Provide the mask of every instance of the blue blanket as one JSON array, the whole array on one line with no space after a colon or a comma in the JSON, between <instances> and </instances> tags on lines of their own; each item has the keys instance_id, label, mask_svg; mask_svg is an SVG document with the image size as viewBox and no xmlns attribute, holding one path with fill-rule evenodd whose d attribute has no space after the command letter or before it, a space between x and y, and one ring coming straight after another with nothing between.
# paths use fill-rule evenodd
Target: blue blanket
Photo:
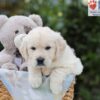
<instances>
[{"instance_id":1,"label":"blue blanket","mask_svg":"<svg viewBox=\"0 0 100 100\"><path fill-rule=\"evenodd\" d=\"M36 89L33 89L30 85L28 81L28 72L19 71L15 71L3 69L0 69L0 79L4 84L8 90L9 92L12 96L14 100L54 100L53 94L51 92L49 88L49 78L45 78L44 76L44 81L40 88ZM72 82L75 78L75 76L73 75L70 75L66 76L66 77L65 81L63 85L63 89L64 91L68 91L69 88Z\"/></svg>"}]
</instances>

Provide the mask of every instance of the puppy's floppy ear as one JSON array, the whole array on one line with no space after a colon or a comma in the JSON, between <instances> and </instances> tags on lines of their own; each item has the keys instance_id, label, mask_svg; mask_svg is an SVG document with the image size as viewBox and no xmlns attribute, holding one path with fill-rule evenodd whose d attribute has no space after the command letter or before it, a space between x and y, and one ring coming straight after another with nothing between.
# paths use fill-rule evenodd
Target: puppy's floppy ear
<instances>
[{"instance_id":1,"label":"puppy's floppy ear","mask_svg":"<svg viewBox=\"0 0 100 100\"><path fill-rule=\"evenodd\" d=\"M17 35L14 40L15 46L19 49L23 40L23 38L27 35L25 34L19 34L21 35Z\"/></svg>"},{"instance_id":2,"label":"puppy's floppy ear","mask_svg":"<svg viewBox=\"0 0 100 100\"><path fill-rule=\"evenodd\" d=\"M26 35L27 36L26 34L21 34L17 36L16 36L14 40L15 45L19 50L24 59L27 60L28 56L27 47Z\"/></svg>"},{"instance_id":3,"label":"puppy's floppy ear","mask_svg":"<svg viewBox=\"0 0 100 100\"><path fill-rule=\"evenodd\" d=\"M20 52L24 59L27 60L28 59L28 55L27 44L27 40L24 38L19 49Z\"/></svg>"},{"instance_id":4,"label":"puppy's floppy ear","mask_svg":"<svg viewBox=\"0 0 100 100\"><path fill-rule=\"evenodd\" d=\"M55 33L58 34L55 42L56 44L56 59L57 59L61 56L64 51L66 47L66 42L62 36L61 37L60 33Z\"/></svg>"}]
</instances>

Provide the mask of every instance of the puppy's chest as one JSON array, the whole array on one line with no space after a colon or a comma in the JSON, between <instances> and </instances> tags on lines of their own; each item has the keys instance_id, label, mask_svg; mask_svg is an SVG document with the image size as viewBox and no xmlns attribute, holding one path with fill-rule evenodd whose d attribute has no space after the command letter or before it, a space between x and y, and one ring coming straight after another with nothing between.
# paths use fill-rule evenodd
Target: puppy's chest
<instances>
[{"instance_id":1,"label":"puppy's chest","mask_svg":"<svg viewBox=\"0 0 100 100\"><path fill-rule=\"evenodd\" d=\"M42 75L48 77L49 77L52 71L51 69L47 68L42 68L41 71Z\"/></svg>"}]
</instances>

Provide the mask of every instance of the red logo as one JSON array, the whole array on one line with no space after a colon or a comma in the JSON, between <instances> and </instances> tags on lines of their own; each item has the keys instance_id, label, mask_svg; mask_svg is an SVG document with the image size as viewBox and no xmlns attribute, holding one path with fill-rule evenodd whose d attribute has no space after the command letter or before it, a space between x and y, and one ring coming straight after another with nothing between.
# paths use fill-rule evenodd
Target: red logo
<instances>
[{"instance_id":1,"label":"red logo","mask_svg":"<svg viewBox=\"0 0 100 100\"><path fill-rule=\"evenodd\" d=\"M89 7L93 10L96 8L96 1L94 0L90 0L89 4L88 2Z\"/></svg>"}]
</instances>

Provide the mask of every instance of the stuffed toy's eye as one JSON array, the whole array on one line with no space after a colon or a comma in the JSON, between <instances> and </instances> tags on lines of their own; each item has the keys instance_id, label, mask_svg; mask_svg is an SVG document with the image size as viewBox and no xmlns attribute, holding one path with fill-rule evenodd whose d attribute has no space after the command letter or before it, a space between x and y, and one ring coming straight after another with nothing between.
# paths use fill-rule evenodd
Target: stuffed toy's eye
<instances>
[{"instance_id":1,"label":"stuffed toy's eye","mask_svg":"<svg viewBox=\"0 0 100 100\"><path fill-rule=\"evenodd\" d=\"M32 50L36 50L36 48L35 47L31 47Z\"/></svg>"},{"instance_id":2,"label":"stuffed toy's eye","mask_svg":"<svg viewBox=\"0 0 100 100\"><path fill-rule=\"evenodd\" d=\"M30 33L28 32L30 31L26 31L26 34Z\"/></svg>"},{"instance_id":3,"label":"stuffed toy's eye","mask_svg":"<svg viewBox=\"0 0 100 100\"><path fill-rule=\"evenodd\" d=\"M32 28L27 26L24 26L25 32L27 35L31 29L32 31Z\"/></svg>"},{"instance_id":4,"label":"stuffed toy's eye","mask_svg":"<svg viewBox=\"0 0 100 100\"><path fill-rule=\"evenodd\" d=\"M20 32L17 30L16 29L15 34L18 34Z\"/></svg>"},{"instance_id":5,"label":"stuffed toy's eye","mask_svg":"<svg viewBox=\"0 0 100 100\"><path fill-rule=\"evenodd\" d=\"M52 47L48 46L44 48L47 50L50 50L51 48Z\"/></svg>"}]
</instances>

